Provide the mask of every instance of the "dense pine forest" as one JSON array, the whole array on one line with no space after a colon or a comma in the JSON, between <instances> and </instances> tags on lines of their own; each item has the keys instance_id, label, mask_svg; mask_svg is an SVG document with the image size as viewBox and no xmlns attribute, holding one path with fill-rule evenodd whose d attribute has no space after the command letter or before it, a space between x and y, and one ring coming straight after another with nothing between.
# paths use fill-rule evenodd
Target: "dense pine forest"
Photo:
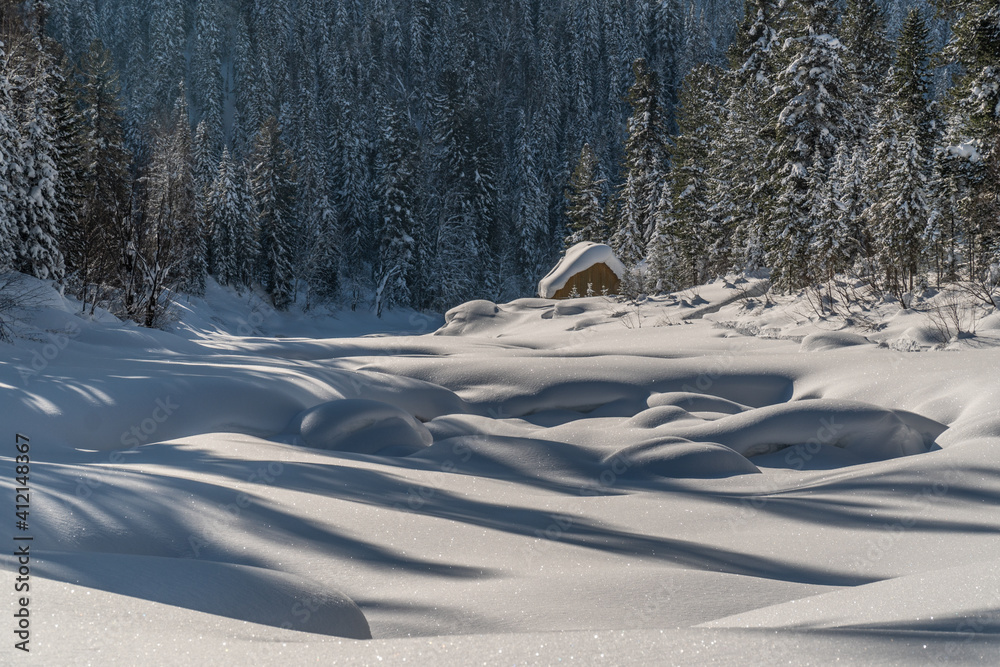
<instances>
[{"instance_id":1,"label":"dense pine forest","mask_svg":"<svg viewBox=\"0 0 1000 667\"><path fill-rule=\"evenodd\" d=\"M381 310L399 306L441 310L476 297L499 301L530 295L566 243L583 240L610 242L626 264L642 269L636 292L681 289L732 271L769 269L776 287L789 290L846 280L901 299L929 280L994 280L1000 249L1000 3L994 0L891 1L853 0L524 0L146 0L2 0L0 70L0 267L59 282L91 309L101 307L154 327L176 294L203 294L208 276L227 286L264 289L277 308L331 304Z\"/></svg>"}]
</instances>

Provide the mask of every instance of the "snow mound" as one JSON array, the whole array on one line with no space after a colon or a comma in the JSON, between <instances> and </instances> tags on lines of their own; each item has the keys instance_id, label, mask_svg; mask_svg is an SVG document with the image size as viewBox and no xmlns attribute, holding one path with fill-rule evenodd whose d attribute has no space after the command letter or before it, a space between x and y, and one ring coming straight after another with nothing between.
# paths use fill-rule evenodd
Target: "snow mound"
<instances>
[{"instance_id":1,"label":"snow mound","mask_svg":"<svg viewBox=\"0 0 1000 667\"><path fill-rule=\"evenodd\" d=\"M976 328L978 332L995 331L1000 331L1000 313L994 313L983 318L977 323Z\"/></svg>"},{"instance_id":2,"label":"snow mound","mask_svg":"<svg viewBox=\"0 0 1000 667\"><path fill-rule=\"evenodd\" d=\"M805 352L823 351L872 344L869 340L863 336L847 332L823 332L809 335L804 338L800 347L800 351Z\"/></svg>"},{"instance_id":3,"label":"snow mound","mask_svg":"<svg viewBox=\"0 0 1000 667\"><path fill-rule=\"evenodd\" d=\"M759 473L759 469L749 460L726 446L708 442L691 442L678 438L667 438L624 448L603 461L614 471L625 469L621 476L625 478L644 478L707 479Z\"/></svg>"},{"instance_id":4,"label":"snow mound","mask_svg":"<svg viewBox=\"0 0 1000 667\"><path fill-rule=\"evenodd\" d=\"M776 452L789 447L801 446L813 456L824 446L838 447L849 451L866 461L884 460L928 452L934 445L934 441L948 427L915 414L897 410L888 410L864 403L844 400L814 399L770 406L730 416L708 423L674 428L672 434L692 441L720 443L748 457Z\"/></svg>"},{"instance_id":5,"label":"snow mound","mask_svg":"<svg viewBox=\"0 0 1000 667\"><path fill-rule=\"evenodd\" d=\"M390 404L366 399L343 399L320 404L294 417L290 431L300 433L303 444L311 448L365 454L407 455L429 446L434 440L426 427L410 414Z\"/></svg>"},{"instance_id":6,"label":"snow mound","mask_svg":"<svg viewBox=\"0 0 1000 667\"><path fill-rule=\"evenodd\" d=\"M626 422L626 426L648 429L655 428L673 422L684 419L691 419L692 415L685 409L675 405L665 405L656 407L650 408L634 416Z\"/></svg>"},{"instance_id":7,"label":"snow mound","mask_svg":"<svg viewBox=\"0 0 1000 667\"><path fill-rule=\"evenodd\" d=\"M448 335L452 336L476 334L484 328L491 328L495 325L493 321L502 311L495 303L485 300L477 300L462 304L448 311L445 315L445 325L434 335Z\"/></svg>"},{"instance_id":8,"label":"snow mound","mask_svg":"<svg viewBox=\"0 0 1000 667\"><path fill-rule=\"evenodd\" d=\"M608 245L584 242L575 245L567 250L564 256L552 271L539 282L539 296L546 298L552 298L573 276L598 264L603 263L621 279L626 275L626 268L615 255L613 250Z\"/></svg>"},{"instance_id":9,"label":"snow mound","mask_svg":"<svg viewBox=\"0 0 1000 667\"><path fill-rule=\"evenodd\" d=\"M734 414L751 409L747 406L716 396L687 392L668 392L664 393L653 393L647 400L647 405L651 408L667 406L678 406L688 412L710 412Z\"/></svg>"},{"instance_id":10,"label":"snow mound","mask_svg":"<svg viewBox=\"0 0 1000 667\"><path fill-rule=\"evenodd\" d=\"M448 311L445 316L446 324L466 322L475 320L481 318L491 318L500 312L500 308L495 303L485 300L477 300L462 304Z\"/></svg>"},{"instance_id":11,"label":"snow mound","mask_svg":"<svg viewBox=\"0 0 1000 667\"><path fill-rule=\"evenodd\" d=\"M105 553L32 552L32 574L55 580L216 615L270 626L353 639L371 639L371 633L365 616L355 603L344 593L298 576L256 567L202 560ZM1 559L8 567L16 560L6 555Z\"/></svg>"}]
</instances>

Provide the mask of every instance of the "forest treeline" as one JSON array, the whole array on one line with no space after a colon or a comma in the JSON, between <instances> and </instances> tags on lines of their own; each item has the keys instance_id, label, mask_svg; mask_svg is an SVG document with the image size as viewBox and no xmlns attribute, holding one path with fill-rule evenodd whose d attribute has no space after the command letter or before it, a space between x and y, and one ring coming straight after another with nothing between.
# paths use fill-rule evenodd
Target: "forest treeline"
<instances>
[{"instance_id":1,"label":"forest treeline","mask_svg":"<svg viewBox=\"0 0 1000 667\"><path fill-rule=\"evenodd\" d=\"M0 81L0 265L63 284L90 308L101 306L152 327L176 293L202 294L209 274L224 285L266 290L275 306L333 304L444 309L470 298L502 300L530 294L568 240L610 241L627 264L645 266L648 291L684 287L731 270L770 268L779 287L795 288L853 270L897 293L930 270L942 277L982 273L996 253L997 2L938 0L934 17L922 3L909 15L898 0L885 11L873 0L748 0L572 0L538 1L152 0L0 0L3 42Z\"/></svg>"}]
</instances>

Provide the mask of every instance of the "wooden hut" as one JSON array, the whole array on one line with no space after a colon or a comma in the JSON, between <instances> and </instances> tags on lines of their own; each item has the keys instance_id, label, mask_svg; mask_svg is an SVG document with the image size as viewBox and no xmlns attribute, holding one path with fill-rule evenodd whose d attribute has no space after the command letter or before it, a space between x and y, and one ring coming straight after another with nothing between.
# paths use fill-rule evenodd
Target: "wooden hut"
<instances>
[{"instance_id":1,"label":"wooden hut","mask_svg":"<svg viewBox=\"0 0 1000 667\"><path fill-rule=\"evenodd\" d=\"M589 288L594 294L617 294L626 269L608 245L585 242L569 248L556 266L539 284L539 297L551 299L565 299L575 292L580 296L586 296Z\"/></svg>"}]
</instances>

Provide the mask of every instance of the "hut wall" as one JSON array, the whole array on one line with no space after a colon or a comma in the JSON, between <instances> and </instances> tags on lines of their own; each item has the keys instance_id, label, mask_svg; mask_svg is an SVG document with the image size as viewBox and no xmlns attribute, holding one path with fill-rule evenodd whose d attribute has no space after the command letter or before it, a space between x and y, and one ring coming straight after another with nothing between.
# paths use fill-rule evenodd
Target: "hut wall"
<instances>
[{"instance_id":1,"label":"hut wall","mask_svg":"<svg viewBox=\"0 0 1000 667\"><path fill-rule=\"evenodd\" d=\"M604 263L598 263L570 278L566 285L555 294L553 298L558 299L568 298L575 286L579 296L586 296L589 283L594 293L599 296L606 287L608 294L616 294L620 287L620 281L616 274Z\"/></svg>"}]
</instances>

